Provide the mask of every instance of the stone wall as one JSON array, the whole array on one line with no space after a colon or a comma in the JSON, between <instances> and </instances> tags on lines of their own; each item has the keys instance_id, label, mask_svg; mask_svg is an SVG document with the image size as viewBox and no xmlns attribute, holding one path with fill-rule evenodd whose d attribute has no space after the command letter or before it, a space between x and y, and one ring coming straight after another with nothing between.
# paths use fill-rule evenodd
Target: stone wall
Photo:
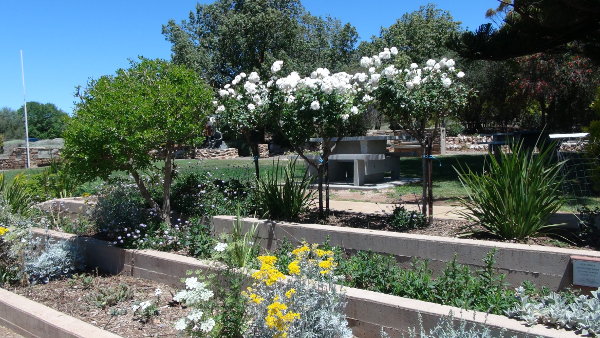
<instances>
[{"instance_id":1,"label":"stone wall","mask_svg":"<svg viewBox=\"0 0 600 338\"><path fill-rule=\"evenodd\" d=\"M389 140L388 143L387 151L391 153L400 154L406 156L421 156L421 150L417 141L412 138L405 130L368 130L366 136L394 136L402 138L399 140ZM445 154L446 149L445 144L445 131L443 128L434 142L433 147L433 154L436 155Z\"/></svg>"},{"instance_id":2,"label":"stone wall","mask_svg":"<svg viewBox=\"0 0 600 338\"><path fill-rule=\"evenodd\" d=\"M60 150L55 148L30 147L30 167L39 167L48 166L54 160L60 158ZM26 148L24 147L18 147L13 149L11 153L5 158L0 158L0 170L21 169L26 168L27 157Z\"/></svg>"},{"instance_id":3,"label":"stone wall","mask_svg":"<svg viewBox=\"0 0 600 338\"><path fill-rule=\"evenodd\" d=\"M487 152L488 150L488 143L492 141L492 137L490 136L469 135L469 136L464 135L460 135L455 137L446 137L446 146L448 150L455 151L476 151Z\"/></svg>"},{"instance_id":4,"label":"stone wall","mask_svg":"<svg viewBox=\"0 0 600 338\"><path fill-rule=\"evenodd\" d=\"M239 157L237 148L217 149L210 149L205 148L201 149L195 149L195 159L231 159Z\"/></svg>"},{"instance_id":5,"label":"stone wall","mask_svg":"<svg viewBox=\"0 0 600 338\"><path fill-rule=\"evenodd\" d=\"M270 154L269 151L269 145L267 144L260 144L258 145L259 151L259 157L262 158L268 158Z\"/></svg>"}]
</instances>

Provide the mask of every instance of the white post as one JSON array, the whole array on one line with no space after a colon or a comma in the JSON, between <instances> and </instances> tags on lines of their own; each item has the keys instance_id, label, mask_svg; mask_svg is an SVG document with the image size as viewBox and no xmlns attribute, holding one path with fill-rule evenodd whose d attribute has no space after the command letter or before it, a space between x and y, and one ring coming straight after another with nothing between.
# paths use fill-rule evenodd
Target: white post
<instances>
[{"instance_id":1,"label":"white post","mask_svg":"<svg viewBox=\"0 0 600 338\"><path fill-rule=\"evenodd\" d=\"M30 168L30 151L29 146L28 125L28 117L27 110L26 93L25 80L24 73L23 56L23 52L24 51L20 50L21 61L22 79L23 86L24 106L24 117L25 129L26 151L26 157L27 155L26 166L28 168Z\"/></svg>"}]
</instances>

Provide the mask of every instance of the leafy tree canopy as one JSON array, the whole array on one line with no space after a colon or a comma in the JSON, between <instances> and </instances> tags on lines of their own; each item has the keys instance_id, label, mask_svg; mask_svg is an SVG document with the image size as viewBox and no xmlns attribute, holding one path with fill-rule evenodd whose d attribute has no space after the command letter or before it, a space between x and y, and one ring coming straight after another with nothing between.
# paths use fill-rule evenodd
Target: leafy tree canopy
<instances>
[{"instance_id":1,"label":"leafy tree canopy","mask_svg":"<svg viewBox=\"0 0 600 338\"><path fill-rule=\"evenodd\" d=\"M55 106L54 104L50 103L43 104L38 102L28 102L27 105L29 138L50 139L62 137L64 130L69 119L69 115ZM17 112L21 120L24 115L24 110L22 106Z\"/></svg>"},{"instance_id":2,"label":"leafy tree canopy","mask_svg":"<svg viewBox=\"0 0 600 338\"><path fill-rule=\"evenodd\" d=\"M192 70L161 60L150 60L141 58L140 62L132 62L130 69L119 69L115 76L105 76L89 82L88 86L80 96L81 102L76 105L75 114L65 133L65 156L83 179L106 178L115 170L126 171L134 178L142 195L150 206L160 212L164 221L169 222L170 205L169 200L174 154L177 146L196 144L200 143L206 115L214 109L212 105L212 90ZM141 174L146 170L154 168L155 160L163 160L163 203L162 207L152 200Z\"/></svg>"},{"instance_id":3,"label":"leafy tree canopy","mask_svg":"<svg viewBox=\"0 0 600 338\"><path fill-rule=\"evenodd\" d=\"M299 0L258 0L254 1L232 0L218 0L211 4L198 4L195 11L190 12L189 19L177 24L173 19L163 26L163 33L166 39L172 43L172 58L175 63L186 65L195 70L217 88L232 80L234 75L244 72L257 71L262 76L269 74L269 68L275 60L283 60L286 68L306 73L317 67L327 67L334 71L345 67L350 63L358 36L355 28L349 24L342 24L338 19L314 17L304 9Z\"/></svg>"},{"instance_id":4,"label":"leafy tree canopy","mask_svg":"<svg viewBox=\"0 0 600 338\"><path fill-rule=\"evenodd\" d=\"M360 56L376 54L384 48L394 46L399 49L399 54L396 58L397 62L406 64L411 62L422 63L430 59L439 59L452 56L453 52L446 46L451 37L455 34L459 32L460 22L454 20L449 12L436 8L434 4L429 4L414 12L405 14L392 25L387 28L382 28L381 32L379 37L372 37L372 42L365 42L361 43L358 49Z\"/></svg>"},{"instance_id":5,"label":"leafy tree canopy","mask_svg":"<svg viewBox=\"0 0 600 338\"><path fill-rule=\"evenodd\" d=\"M494 28L492 24L481 25L475 32L467 32L452 41L452 48L459 52L462 56L473 59L502 60L542 52L554 51L567 49L579 53L583 53L595 61L600 61L600 2L596 0L499 0L499 8L488 10L486 16L502 20L502 24L499 29Z\"/></svg>"},{"instance_id":6,"label":"leafy tree canopy","mask_svg":"<svg viewBox=\"0 0 600 338\"><path fill-rule=\"evenodd\" d=\"M23 115L19 115L16 111L12 109L7 107L0 108L0 134L4 134L4 140L20 139L24 139L25 135Z\"/></svg>"}]
</instances>

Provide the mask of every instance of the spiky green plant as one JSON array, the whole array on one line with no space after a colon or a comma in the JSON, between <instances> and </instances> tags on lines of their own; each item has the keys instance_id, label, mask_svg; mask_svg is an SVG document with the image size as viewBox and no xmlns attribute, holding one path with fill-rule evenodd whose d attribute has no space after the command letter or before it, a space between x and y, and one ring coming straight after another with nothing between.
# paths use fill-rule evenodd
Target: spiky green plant
<instances>
[{"instance_id":1,"label":"spiky green plant","mask_svg":"<svg viewBox=\"0 0 600 338\"><path fill-rule=\"evenodd\" d=\"M498 157L489 156L489 164L483 174L474 173L471 169L457 169L460 181L467 191L467 196L460 201L466 210L459 212L463 217L485 228L486 232L498 238L521 240L544 233L552 232L557 225L548 225L549 217L559 209L565 201L564 196L561 191L562 180L561 169L563 162L552 162L552 147L548 147L536 154L523 150L520 144L513 149L512 155L501 151Z\"/></svg>"},{"instance_id":2,"label":"spiky green plant","mask_svg":"<svg viewBox=\"0 0 600 338\"><path fill-rule=\"evenodd\" d=\"M18 174L10 185L7 184L5 180L4 174L0 174L0 198L3 198L9 206L11 212L17 214L26 215L30 213L33 202L33 196L27 189L25 182L26 178L23 174Z\"/></svg>"},{"instance_id":3,"label":"spiky green plant","mask_svg":"<svg viewBox=\"0 0 600 338\"><path fill-rule=\"evenodd\" d=\"M311 178L306 170L300 178L296 178L296 160L290 160L287 166L281 166L278 160L274 166L274 170L267 173L257 181L256 198L257 205L263 216L271 219L284 220L293 220L297 219L300 213L308 208L313 195L309 188L311 182Z\"/></svg>"}]
</instances>

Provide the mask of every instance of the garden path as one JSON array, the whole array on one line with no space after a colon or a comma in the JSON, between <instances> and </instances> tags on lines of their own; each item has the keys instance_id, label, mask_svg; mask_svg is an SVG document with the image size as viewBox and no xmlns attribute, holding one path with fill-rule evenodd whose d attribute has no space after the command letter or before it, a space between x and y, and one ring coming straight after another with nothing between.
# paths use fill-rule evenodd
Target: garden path
<instances>
[{"instance_id":1,"label":"garden path","mask_svg":"<svg viewBox=\"0 0 600 338\"><path fill-rule=\"evenodd\" d=\"M397 205L398 204L382 203L378 203L359 201L348 201L336 200L330 199L330 209L336 211L348 211L360 213L379 214L391 214ZM433 209L433 214L434 218L447 219L464 219L455 212L465 209L461 207L441 205L435 205ZM418 206L415 204L402 204L408 210L418 210Z\"/></svg>"}]
</instances>

